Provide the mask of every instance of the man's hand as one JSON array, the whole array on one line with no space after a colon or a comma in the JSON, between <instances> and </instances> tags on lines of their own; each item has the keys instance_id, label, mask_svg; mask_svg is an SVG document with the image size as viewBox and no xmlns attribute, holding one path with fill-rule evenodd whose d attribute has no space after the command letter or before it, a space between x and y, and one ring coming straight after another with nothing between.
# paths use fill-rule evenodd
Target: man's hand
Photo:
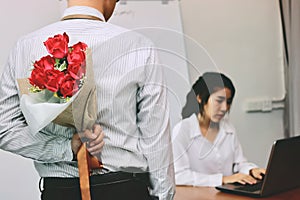
<instances>
[{"instance_id":1,"label":"man's hand","mask_svg":"<svg viewBox=\"0 0 300 200\"><path fill-rule=\"evenodd\" d=\"M91 155L97 156L102 150L104 143L103 138L104 140L104 133L100 125L96 124L95 124L92 131L87 129L83 132L74 134L71 141L71 147L74 154L76 156L79 150L79 149L83 142L86 142L87 144L87 149Z\"/></svg>"}]
</instances>

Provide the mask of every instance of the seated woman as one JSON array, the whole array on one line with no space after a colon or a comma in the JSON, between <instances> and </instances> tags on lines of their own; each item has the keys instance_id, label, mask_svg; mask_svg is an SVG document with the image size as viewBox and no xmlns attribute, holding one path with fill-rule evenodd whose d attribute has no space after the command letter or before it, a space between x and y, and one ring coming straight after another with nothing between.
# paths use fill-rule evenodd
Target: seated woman
<instances>
[{"instance_id":1,"label":"seated woman","mask_svg":"<svg viewBox=\"0 0 300 200\"><path fill-rule=\"evenodd\" d=\"M235 94L235 89L233 84L230 79L223 74L215 72L207 72L202 75L195 83L192 87L192 91L188 94L187 101L182 113L183 117L188 117L181 121L174 127L172 135L176 185L210 186L212 187L227 183L255 184L257 179L261 179L266 169L259 168L254 164L248 162L244 156L234 128L230 123L227 116ZM195 102L198 108L196 111L188 107L195 108Z\"/></svg>"}]
</instances>

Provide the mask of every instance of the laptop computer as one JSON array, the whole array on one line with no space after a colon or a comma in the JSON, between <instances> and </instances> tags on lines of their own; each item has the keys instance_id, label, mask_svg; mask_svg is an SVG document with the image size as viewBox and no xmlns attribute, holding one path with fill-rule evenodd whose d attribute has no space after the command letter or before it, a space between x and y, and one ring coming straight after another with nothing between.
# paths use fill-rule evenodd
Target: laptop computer
<instances>
[{"instance_id":1,"label":"laptop computer","mask_svg":"<svg viewBox=\"0 0 300 200\"><path fill-rule=\"evenodd\" d=\"M271 195L276 193L283 192L295 188L300 187L300 135L295 137L281 139L277 140L273 143L267 166L266 173L263 179L256 184L252 185L244 185L236 183L230 184L225 184L221 186L218 186L215 188L223 192L244 195L254 197L263 197Z\"/></svg>"}]
</instances>

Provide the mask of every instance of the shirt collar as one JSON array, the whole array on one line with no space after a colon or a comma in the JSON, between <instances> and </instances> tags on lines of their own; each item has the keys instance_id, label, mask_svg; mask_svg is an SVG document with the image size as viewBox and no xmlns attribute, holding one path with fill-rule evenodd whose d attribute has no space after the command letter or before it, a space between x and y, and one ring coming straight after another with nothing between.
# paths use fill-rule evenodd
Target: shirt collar
<instances>
[{"instance_id":1,"label":"shirt collar","mask_svg":"<svg viewBox=\"0 0 300 200\"><path fill-rule=\"evenodd\" d=\"M200 135L201 131L199 125L198 119L196 114L194 114L189 117L189 127L190 127L192 131L190 133L190 138L203 137L201 133ZM233 134L235 131L234 127L229 122L227 118L227 117L223 119L222 119L220 123L220 130L223 130L220 132L224 132L226 134Z\"/></svg>"},{"instance_id":2,"label":"shirt collar","mask_svg":"<svg viewBox=\"0 0 300 200\"><path fill-rule=\"evenodd\" d=\"M197 116L196 114L192 114L189 118L189 126L191 130L190 134L191 134L190 136L191 138L195 138L200 136L201 138L202 134L200 134L201 132L199 125L199 120L198 122Z\"/></svg>"},{"instance_id":3,"label":"shirt collar","mask_svg":"<svg viewBox=\"0 0 300 200\"><path fill-rule=\"evenodd\" d=\"M100 18L104 23L105 21L104 15L101 12L94 8L85 6L73 6L66 9L65 10L62 17L63 18L70 15L74 15L78 14L83 15L88 15Z\"/></svg>"}]
</instances>

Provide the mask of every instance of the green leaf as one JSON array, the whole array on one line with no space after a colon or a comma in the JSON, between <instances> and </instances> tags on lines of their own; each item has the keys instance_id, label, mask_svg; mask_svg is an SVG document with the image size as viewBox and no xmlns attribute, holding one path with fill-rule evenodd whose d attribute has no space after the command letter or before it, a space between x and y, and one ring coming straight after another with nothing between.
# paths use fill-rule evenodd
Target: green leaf
<instances>
[{"instance_id":1,"label":"green leaf","mask_svg":"<svg viewBox=\"0 0 300 200\"><path fill-rule=\"evenodd\" d=\"M29 92L31 93L35 93L43 91L37 87L33 86L29 88Z\"/></svg>"},{"instance_id":2,"label":"green leaf","mask_svg":"<svg viewBox=\"0 0 300 200\"><path fill-rule=\"evenodd\" d=\"M64 61L61 63L56 61L55 66L57 70L62 71L66 70L67 69L67 65L66 61Z\"/></svg>"},{"instance_id":3,"label":"green leaf","mask_svg":"<svg viewBox=\"0 0 300 200\"><path fill-rule=\"evenodd\" d=\"M55 57L55 62L54 66L57 67L60 65L60 59L56 58Z\"/></svg>"}]
</instances>

